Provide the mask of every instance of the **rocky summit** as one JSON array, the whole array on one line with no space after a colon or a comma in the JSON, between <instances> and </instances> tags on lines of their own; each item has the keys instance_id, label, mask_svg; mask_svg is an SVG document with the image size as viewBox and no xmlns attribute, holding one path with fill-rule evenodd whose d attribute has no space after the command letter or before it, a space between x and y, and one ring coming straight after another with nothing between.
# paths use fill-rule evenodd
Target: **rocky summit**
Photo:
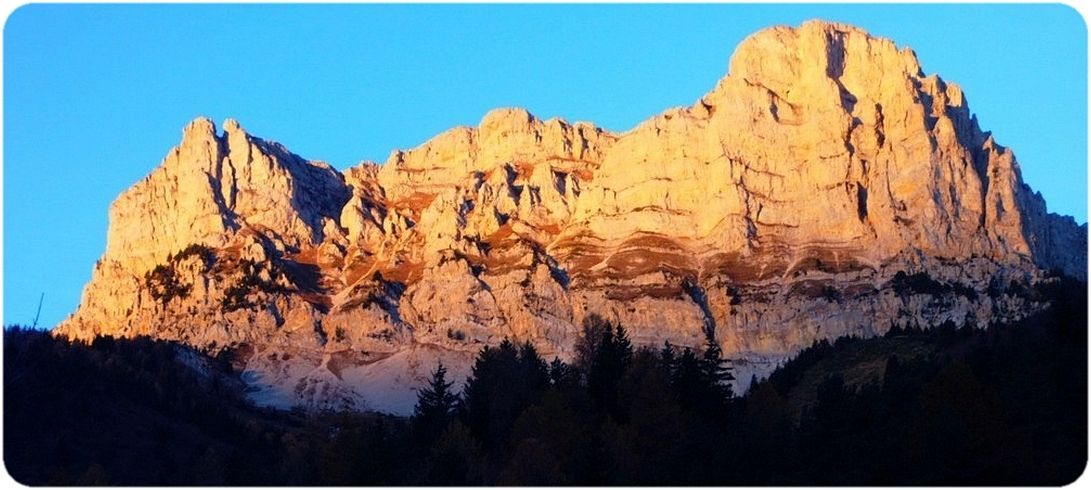
<instances>
[{"instance_id":1,"label":"rocky summit","mask_svg":"<svg viewBox=\"0 0 1091 490\"><path fill-rule=\"evenodd\" d=\"M621 134L586 123L539 119L522 109L494 109L475 127L456 127L413 149L395 151L384 164L366 162L344 172L296 155L281 145L252 135L231 119L219 130L207 118L192 121L158 168L117 198L110 208L109 242L77 309L54 333L76 339L144 335L181 342L210 353L232 352L255 403L283 407L375 409L405 414L415 401L414 390L440 360L461 380L478 350L506 339L534 344L545 357L572 358L582 320L593 313L626 326L635 345L701 346L710 334L733 362L740 388L817 339L881 334L895 325L988 324L1022 317L1044 307L1025 288L1060 273L1086 280L1087 226L1048 212L1043 198L1023 182L1015 155L980 127L959 86L923 72L913 52L851 26L811 20L796 28L774 27L743 40L731 59L728 74L692 106L670 109Z\"/></svg>"}]
</instances>

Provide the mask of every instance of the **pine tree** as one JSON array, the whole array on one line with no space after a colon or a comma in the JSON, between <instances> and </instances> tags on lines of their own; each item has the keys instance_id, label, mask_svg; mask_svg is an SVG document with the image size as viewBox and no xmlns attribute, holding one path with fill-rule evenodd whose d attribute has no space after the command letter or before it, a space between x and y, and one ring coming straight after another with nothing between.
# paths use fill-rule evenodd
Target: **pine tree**
<instances>
[{"instance_id":1,"label":"pine tree","mask_svg":"<svg viewBox=\"0 0 1091 490\"><path fill-rule=\"evenodd\" d=\"M701 368L702 374L716 398L727 399L733 396L731 384L735 379L727 362L722 356L722 351L719 345L711 335L706 341L706 345L701 360Z\"/></svg>"},{"instance_id":2,"label":"pine tree","mask_svg":"<svg viewBox=\"0 0 1091 490\"><path fill-rule=\"evenodd\" d=\"M622 360L626 368L631 364L634 350L625 330L620 324L615 326L614 341L614 347Z\"/></svg>"},{"instance_id":3,"label":"pine tree","mask_svg":"<svg viewBox=\"0 0 1091 490\"><path fill-rule=\"evenodd\" d=\"M443 432L454 417L459 398L451 389L453 383L446 380L446 369L441 362L432 373L432 377L427 386L418 391L418 399L412 419L415 434L421 442L429 443L437 438Z\"/></svg>"},{"instance_id":4,"label":"pine tree","mask_svg":"<svg viewBox=\"0 0 1091 490\"><path fill-rule=\"evenodd\" d=\"M674 361L671 379L671 384L680 403L683 407L689 409L698 406L707 391L700 360L691 348L685 347Z\"/></svg>"},{"instance_id":5,"label":"pine tree","mask_svg":"<svg viewBox=\"0 0 1091 490\"><path fill-rule=\"evenodd\" d=\"M590 314L583 320L581 334L577 340L575 348L576 352L575 367L580 371L583 376L588 376L592 363L597 351L607 335L612 335L611 330L611 324L600 316L596 314Z\"/></svg>"},{"instance_id":6,"label":"pine tree","mask_svg":"<svg viewBox=\"0 0 1091 490\"><path fill-rule=\"evenodd\" d=\"M661 366L662 366L666 369L668 373L673 373L673 371L677 362L675 347L668 341L666 341L663 348L660 352L659 357Z\"/></svg>"},{"instance_id":7,"label":"pine tree","mask_svg":"<svg viewBox=\"0 0 1091 490\"><path fill-rule=\"evenodd\" d=\"M594 345L593 352L588 373L588 391L592 401L596 403L600 409L617 417L621 416L618 404L618 390L620 382L632 363L633 349L624 328L619 325L608 326L601 331L601 337L598 343Z\"/></svg>"},{"instance_id":8,"label":"pine tree","mask_svg":"<svg viewBox=\"0 0 1091 490\"><path fill-rule=\"evenodd\" d=\"M504 449L504 444L514 422L525 408L536 402L549 386L550 379L548 366L529 342L519 347L506 338L498 347L484 347L478 356L472 369L472 376L467 381L464 392L465 411L463 415L464 421L492 458Z\"/></svg>"},{"instance_id":9,"label":"pine tree","mask_svg":"<svg viewBox=\"0 0 1091 490\"><path fill-rule=\"evenodd\" d=\"M528 340L521 348L519 354L520 374L524 380L526 388L533 393L537 393L545 390L550 385L550 372L549 367L545 361L541 358L536 349Z\"/></svg>"}]
</instances>

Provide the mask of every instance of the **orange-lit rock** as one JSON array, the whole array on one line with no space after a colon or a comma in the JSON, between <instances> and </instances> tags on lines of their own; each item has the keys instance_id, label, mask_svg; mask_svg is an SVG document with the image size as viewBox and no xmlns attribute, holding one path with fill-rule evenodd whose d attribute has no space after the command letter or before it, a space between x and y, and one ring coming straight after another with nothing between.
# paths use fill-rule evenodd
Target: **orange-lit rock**
<instances>
[{"instance_id":1,"label":"orange-lit rock","mask_svg":"<svg viewBox=\"0 0 1091 490\"><path fill-rule=\"evenodd\" d=\"M810 21L797 28L777 27L756 33L737 47L727 76L690 107L670 109L619 135L586 124L538 119L522 109L497 109L485 115L477 128L452 128L415 149L394 152L385 164L364 163L341 174L324 164L304 160L279 145L249 135L230 119L220 134L206 118L193 121L159 168L119 197L111 207L108 245L76 312L55 330L70 337L149 334L212 350L236 349L248 357L247 380L259 389L256 401L277 405L350 406L405 410L397 401L429 371L419 365L441 357L462 373L478 348L507 338L533 342L548 356L570 357L583 318L592 312L623 322L637 344L701 345L709 329L738 367L743 381L819 338L880 334L894 324L977 323L1025 315L1039 306L995 286L1038 281L1049 268L1086 278L1086 226L1046 212L1044 200L1023 183L1014 154L980 129L959 86L923 72L913 52L847 25ZM893 286L900 272L927 272L936 291L915 291Z\"/></svg>"}]
</instances>

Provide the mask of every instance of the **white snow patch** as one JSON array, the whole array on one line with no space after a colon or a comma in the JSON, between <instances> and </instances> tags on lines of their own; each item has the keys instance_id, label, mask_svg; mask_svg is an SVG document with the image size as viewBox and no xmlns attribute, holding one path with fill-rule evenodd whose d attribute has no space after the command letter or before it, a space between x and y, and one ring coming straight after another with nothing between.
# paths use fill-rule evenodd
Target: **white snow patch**
<instances>
[{"instance_id":1,"label":"white snow patch","mask_svg":"<svg viewBox=\"0 0 1091 490\"><path fill-rule=\"evenodd\" d=\"M346 351L338 352L289 352L286 361L283 353L255 352L240 376L246 385L246 396L253 404L287 410L297 406L309 409L358 410L370 410L401 415L410 415L416 403L417 389L426 384L435 368L441 361L447 369L447 380L454 383L452 389L460 390L471 370L476 353L450 350L428 345L415 345L410 348L378 360L370 360L364 354Z\"/></svg>"}]
</instances>

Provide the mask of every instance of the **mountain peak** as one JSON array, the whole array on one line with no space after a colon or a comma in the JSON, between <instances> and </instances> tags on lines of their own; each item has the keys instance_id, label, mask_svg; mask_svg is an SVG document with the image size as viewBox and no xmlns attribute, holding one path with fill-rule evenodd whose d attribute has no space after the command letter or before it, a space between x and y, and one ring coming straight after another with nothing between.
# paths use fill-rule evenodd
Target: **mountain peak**
<instances>
[{"instance_id":1,"label":"mountain peak","mask_svg":"<svg viewBox=\"0 0 1091 490\"><path fill-rule=\"evenodd\" d=\"M892 40L872 36L867 32L855 26L812 19L797 27L778 26L760 31L746 38L738 47L731 58L729 75L775 88L801 83L821 83L828 79L836 81L845 77L871 79L877 82L882 76L905 75L912 77L924 76L914 51L908 48L899 50Z\"/></svg>"},{"instance_id":2,"label":"mountain peak","mask_svg":"<svg viewBox=\"0 0 1091 490\"><path fill-rule=\"evenodd\" d=\"M229 118L224 120L223 126L226 132L230 133L238 131L245 132L237 120L233 118Z\"/></svg>"},{"instance_id":3,"label":"mountain peak","mask_svg":"<svg viewBox=\"0 0 1091 490\"><path fill-rule=\"evenodd\" d=\"M478 126L479 130L483 130L494 127L518 125L524 126L536 122L537 118L524 108L512 107L494 109L488 112L482 119Z\"/></svg>"},{"instance_id":4,"label":"mountain peak","mask_svg":"<svg viewBox=\"0 0 1091 490\"><path fill-rule=\"evenodd\" d=\"M200 116L195 118L184 126L182 140L179 147L206 145L227 138L236 133L247 134L245 130L236 119L230 118L225 119L222 125L223 131L223 135L219 132L215 123L211 118L204 116Z\"/></svg>"},{"instance_id":5,"label":"mountain peak","mask_svg":"<svg viewBox=\"0 0 1091 490\"><path fill-rule=\"evenodd\" d=\"M219 137L215 123L210 119L206 117L198 117L187 124L183 129L181 143L175 148L179 151L187 150L205 153L214 152L218 146Z\"/></svg>"},{"instance_id":6,"label":"mountain peak","mask_svg":"<svg viewBox=\"0 0 1091 490\"><path fill-rule=\"evenodd\" d=\"M216 135L216 125L210 118L203 116L198 116L185 125L183 129L183 139L191 135L195 137L209 134Z\"/></svg>"}]
</instances>

